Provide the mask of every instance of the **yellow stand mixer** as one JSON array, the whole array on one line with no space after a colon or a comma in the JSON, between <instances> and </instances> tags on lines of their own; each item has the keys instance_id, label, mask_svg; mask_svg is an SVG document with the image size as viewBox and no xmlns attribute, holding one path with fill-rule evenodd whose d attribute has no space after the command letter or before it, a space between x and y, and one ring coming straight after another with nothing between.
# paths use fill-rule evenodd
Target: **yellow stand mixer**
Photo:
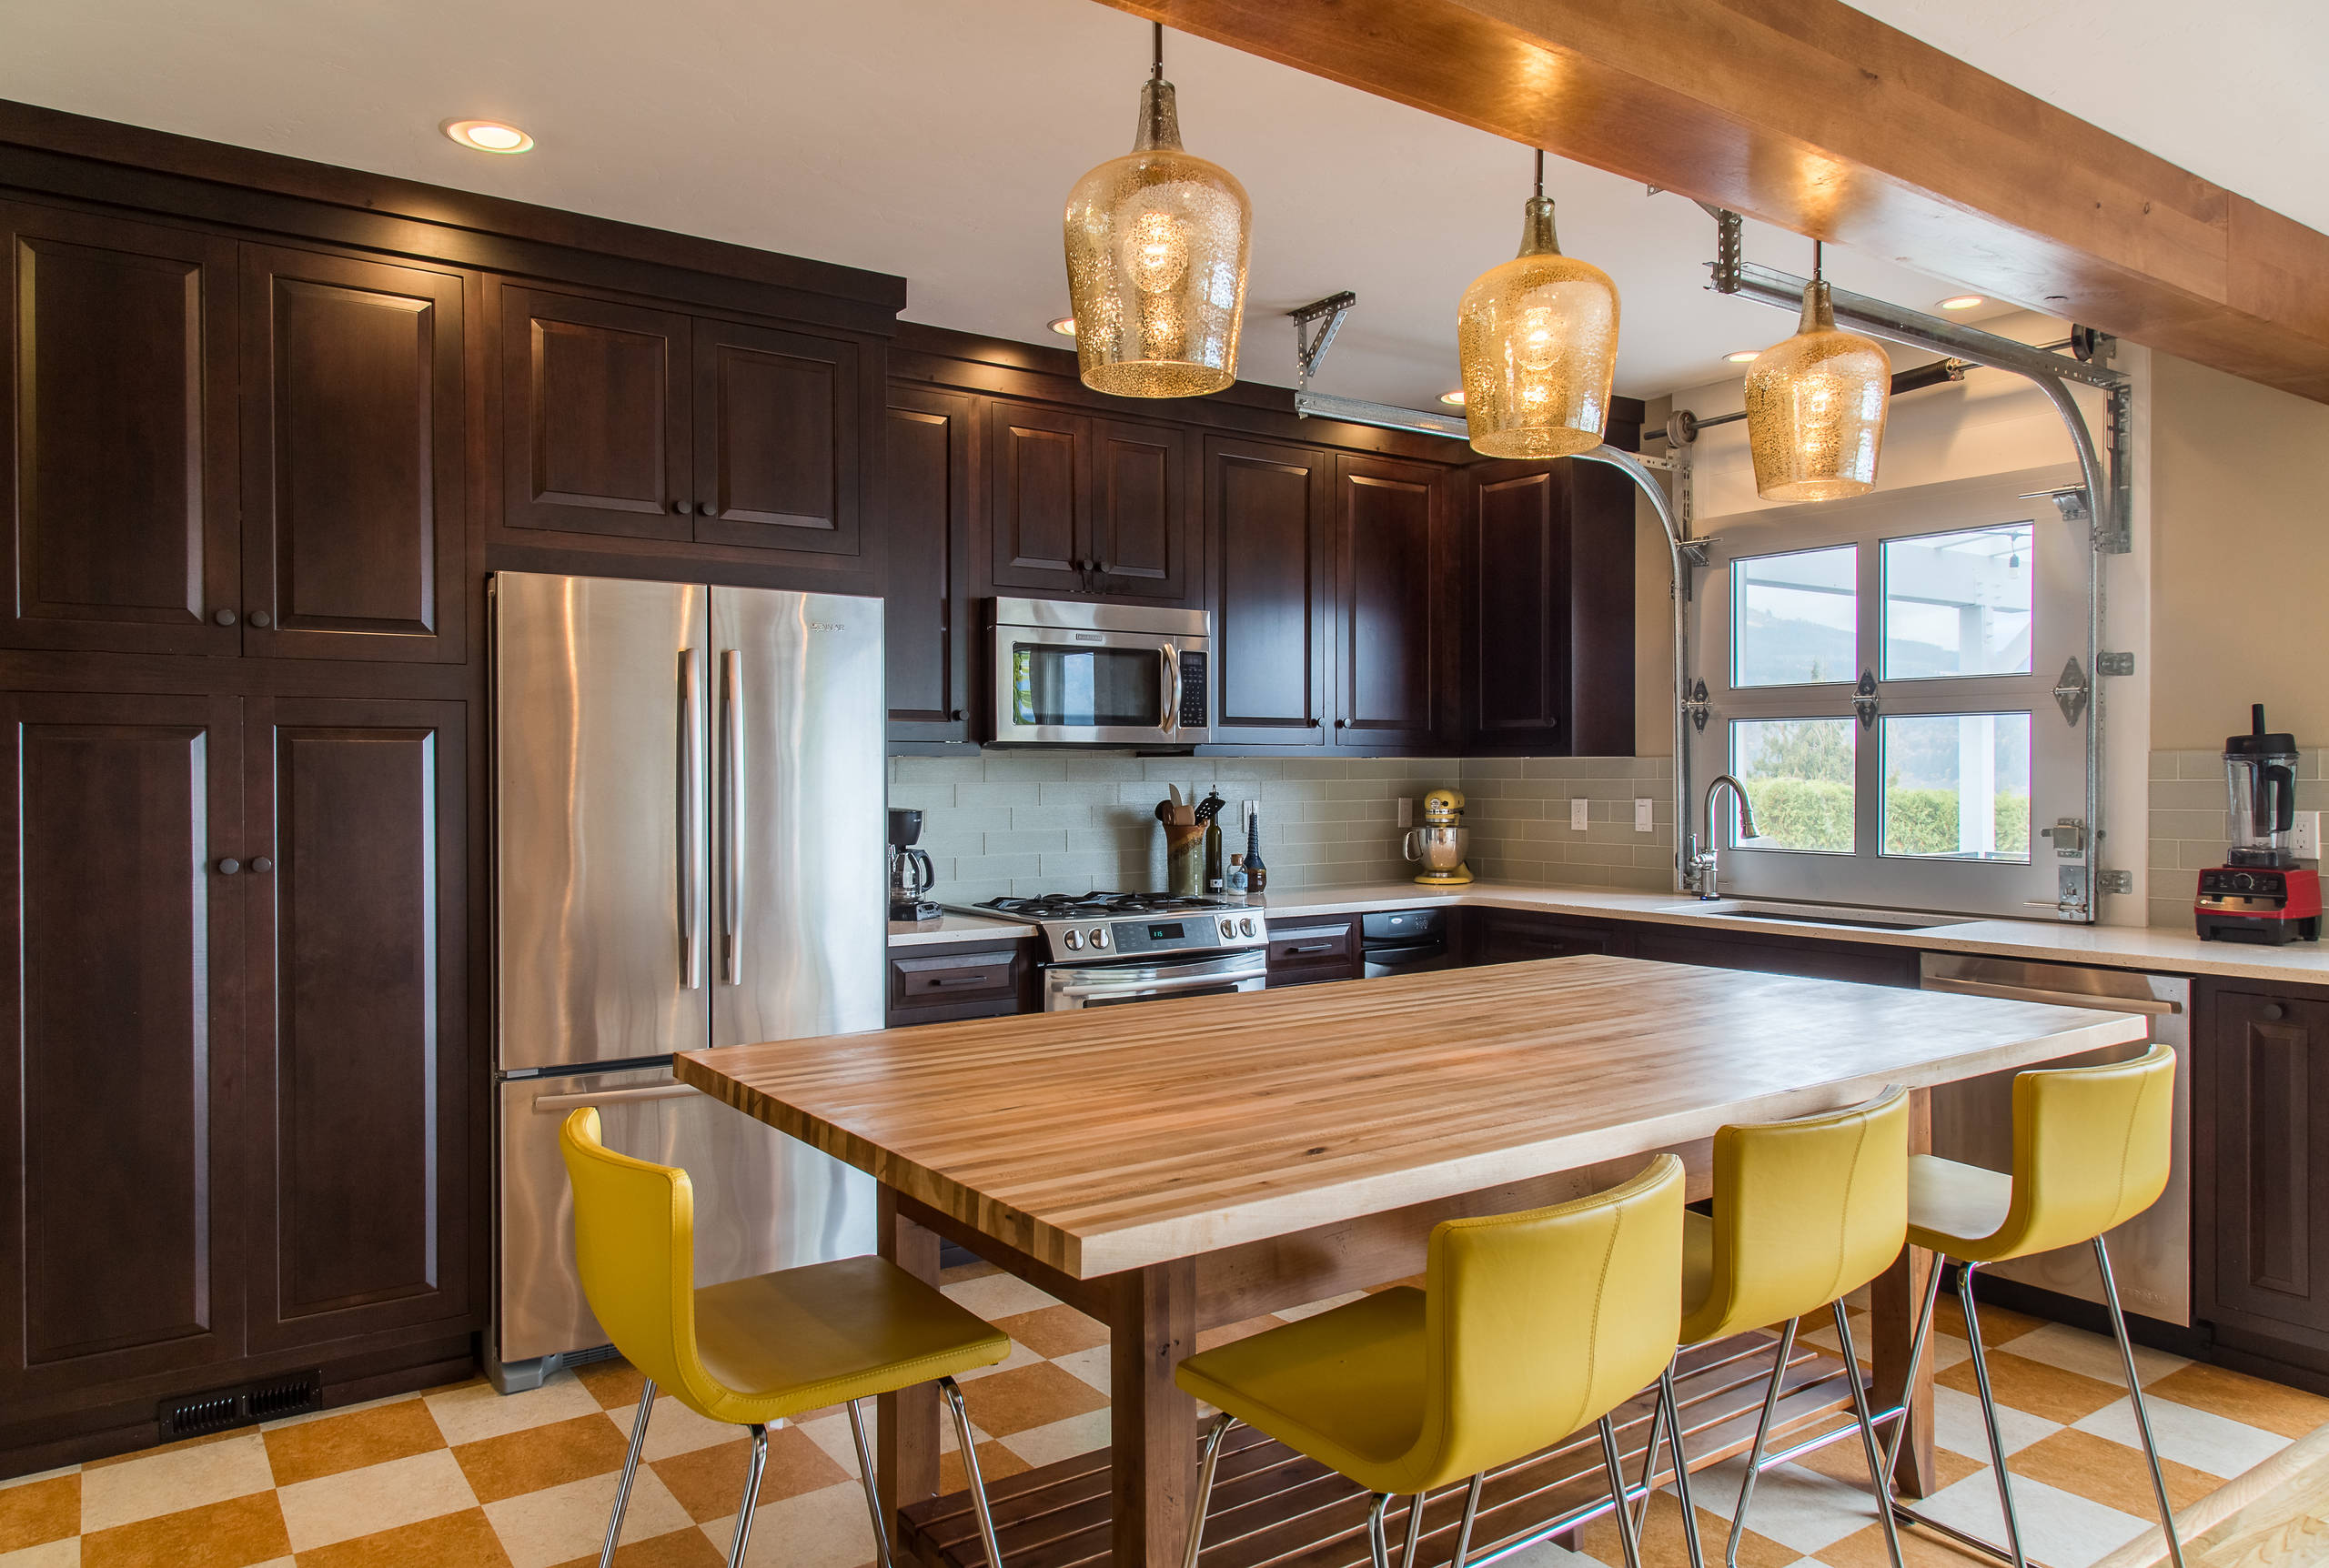
<instances>
[{"instance_id":1,"label":"yellow stand mixer","mask_svg":"<svg viewBox=\"0 0 2329 1568\"><path fill-rule=\"evenodd\" d=\"M1412 879L1417 883L1428 886L1452 886L1472 882L1474 877L1464 860L1469 832L1460 824L1467 798L1457 789L1440 789L1430 791L1422 802L1425 826L1408 830L1403 840L1403 858L1411 862L1420 862L1425 869Z\"/></svg>"}]
</instances>

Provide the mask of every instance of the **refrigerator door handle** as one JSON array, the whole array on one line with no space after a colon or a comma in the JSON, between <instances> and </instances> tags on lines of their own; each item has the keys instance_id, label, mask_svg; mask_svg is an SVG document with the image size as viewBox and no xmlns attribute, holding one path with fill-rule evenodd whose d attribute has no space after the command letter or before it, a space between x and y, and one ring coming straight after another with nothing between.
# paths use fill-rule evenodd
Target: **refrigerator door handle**
<instances>
[{"instance_id":1,"label":"refrigerator door handle","mask_svg":"<svg viewBox=\"0 0 2329 1568\"><path fill-rule=\"evenodd\" d=\"M679 797L680 842L680 929L682 984L689 990L701 989L701 928L702 896L701 879L705 850L703 839L703 753L705 739L701 715L696 648L681 649L679 676L681 693Z\"/></svg>"},{"instance_id":2,"label":"refrigerator door handle","mask_svg":"<svg viewBox=\"0 0 2329 1568\"><path fill-rule=\"evenodd\" d=\"M743 900L743 825L746 807L743 799L744 699L741 652L732 648L721 652L725 734L721 790L722 886L721 900L722 984L741 984L741 965Z\"/></svg>"},{"instance_id":3,"label":"refrigerator door handle","mask_svg":"<svg viewBox=\"0 0 2329 1568\"><path fill-rule=\"evenodd\" d=\"M637 1088L590 1092L553 1093L539 1095L531 1101L534 1111L545 1113L565 1112L580 1108L612 1105L641 1101L694 1097L701 1092L690 1085L675 1082Z\"/></svg>"}]
</instances>

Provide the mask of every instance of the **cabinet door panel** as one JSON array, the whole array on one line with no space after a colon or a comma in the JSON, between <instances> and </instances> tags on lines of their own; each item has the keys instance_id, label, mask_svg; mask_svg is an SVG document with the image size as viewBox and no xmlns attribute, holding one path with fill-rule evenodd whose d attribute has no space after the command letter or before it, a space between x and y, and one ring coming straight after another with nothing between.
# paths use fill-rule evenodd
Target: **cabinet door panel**
<instances>
[{"instance_id":1,"label":"cabinet door panel","mask_svg":"<svg viewBox=\"0 0 2329 1568\"><path fill-rule=\"evenodd\" d=\"M2319 1065L2329 1046L2329 1002L2233 990L2215 991L2201 1069L2212 1103L2208 1119L2213 1136L2213 1215L2203 1215L2194 1232L2213 1237L2213 1262L2200 1268L2203 1313L2265 1328L2283 1325L2311 1332L2315 1344L2329 1344L2329 1077Z\"/></svg>"},{"instance_id":2,"label":"cabinet door panel","mask_svg":"<svg viewBox=\"0 0 2329 1568\"><path fill-rule=\"evenodd\" d=\"M1335 726L1336 744L1356 747L1427 747L1437 738L1439 676L1434 553L1441 531L1438 472L1419 465L1340 457L1337 474L1339 710Z\"/></svg>"},{"instance_id":3,"label":"cabinet door panel","mask_svg":"<svg viewBox=\"0 0 2329 1568\"><path fill-rule=\"evenodd\" d=\"M973 637L961 556L967 528L974 403L968 397L902 386L892 387L885 419L881 509L886 541L885 632L890 738L895 740L967 741L970 646Z\"/></svg>"},{"instance_id":4,"label":"cabinet door panel","mask_svg":"<svg viewBox=\"0 0 2329 1568\"><path fill-rule=\"evenodd\" d=\"M503 521L509 527L672 539L692 537L691 479L691 317L637 307L518 288L501 291L500 332L503 353L502 421L507 483Z\"/></svg>"},{"instance_id":5,"label":"cabinet door panel","mask_svg":"<svg viewBox=\"0 0 2329 1568\"><path fill-rule=\"evenodd\" d=\"M9 878L5 1070L0 1070L0 1168L8 1173L0 1235L0 1392L22 1396L222 1361L242 1352L237 1129L244 879L219 872L220 856L239 856L238 719L232 698L45 695L0 696L12 762L5 779L11 818L0 858Z\"/></svg>"},{"instance_id":6,"label":"cabinet door panel","mask_svg":"<svg viewBox=\"0 0 2329 1568\"><path fill-rule=\"evenodd\" d=\"M1090 557L1097 562L1096 588L1111 595L1181 600L1186 595L1186 506L1183 492L1186 439L1182 430L1105 421L1096 429L1095 494Z\"/></svg>"},{"instance_id":7,"label":"cabinet door panel","mask_svg":"<svg viewBox=\"0 0 2329 1568\"><path fill-rule=\"evenodd\" d=\"M860 553L857 456L858 350L855 343L700 319L695 325L698 518L693 536L701 542L847 555Z\"/></svg>"},{"instance_id":8,"label":"cabinet door panel","mask_svg":"<svg viewBox=\"0 0 2329 1568\"><path fill-rule=\"evenodd\" d=\"M275 861L271 871L252 876L250 1029L255 1212L251 1337L255 1351L322 1342L466 1312L465 710L462 703L254 699L249 722L249 842Z\"/></svg>"},{"instance_id":9,"label":"cabinet door panel","mask_svg":"<svg viewBox=\"0 0 2329 1568\"><path fill-rule=\"evenodd\" d=\"M461 571L464 547L463 282L458 275L302 252L244 247L243 357L249 411L244 432L246 652L269 656L416 659L457 662L463 657ZM266 611L270 624L258 627L252 611Z\"/></svg>"},{"instance_id":10,"label":"cabinet door panel","mask_svg":"<svg viewBox=\"0 0 2329 1568\"><path fill-rule=\"evenodd\" d=\"M1569 516L1567 492L1570 464L1519 468L1518 465L1486 465L1476 478L1475 574L1475 722L1478 739L1491 746L1548 749L1568 753Z\"/></svg>"},{"instance_id":11,"label":"cabinet door panel","mask_svg":"<svg viewBox=\"0 0 2329 1568\"><path fill-rule=\"evenodd\" d=\"M1085 582L1080 563L1088 558L1090 421L1081 417L997 401L990 404L992 578L993 585L1063 595L1082 592Z\"/></svg>"},{"instance_id":12,"label":"cabinet door panel","mask_svg":"<svg viewBox=\"0 0 2329 1568\"><path fill-rule=\"evenodd\" d=\"M230 618L239 613L235 463L234 245L183 231L22 206L4 206L10 266L11 372L0 385L12 435L14 548L5 553L9 643L28 648L232 655L239 644Z\"/></svg>"},{"instance_id":13,"label":"cabinet door panel","mask_svg":"<svg viewBox=\"0 0 2329 1568\"><path fill-rule=\"evenodd\" d=\"M1210 570L1215 574L1215 741L1319 746L1325 742L1334 457L1326 451L1215 439L1207 441L1205 480Z\"/></svg>"}]
</instances>

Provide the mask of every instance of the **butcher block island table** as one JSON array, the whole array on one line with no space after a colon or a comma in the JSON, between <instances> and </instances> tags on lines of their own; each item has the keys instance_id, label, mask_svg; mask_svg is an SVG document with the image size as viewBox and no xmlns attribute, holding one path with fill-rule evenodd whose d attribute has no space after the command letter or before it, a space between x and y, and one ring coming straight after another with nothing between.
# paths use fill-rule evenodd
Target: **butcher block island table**
<instances>
[{"instance_id":1,"label":"butcher block island table","mask_svg":"<svg viewBox=\"0 0 2329 1568\"><path fill-rule=\"evenodd\" d=\"M1197 1410L1172 1378L1204 1331L1420 1273L1431 1226L1449 1217L1520 1210L1575 1197L1628 1177L1660 1149L1683 1154L1696 1199L1708 1191L1706 1140L1723 1123L1774 1120L1851 1104L1897 1083L1917 1089L2143 1040L2142 1017L1590 955L1291 989L918 1027L691 1053L676 1059L678 1078L878 1179L882 1255L933 1282L944 1236L1105 1323L1113 1336L1111 1448L989 1483L1008 1568L1180 1568L1195 1480ZM1241 1426L1222 1458L1203 1552L1205 1568L1271 1562L1334 1568L1366 1561L1365 1494L1321 1467ZM939 1496L938 1396L927 1387L882 1399L878 1473L900 1553L938 1568L975 1568L985 1557L963 1494ZM1680 1390L1694 1469L1746 1448L1773 1341L1749 1334L1686 1355ZM1473 1539L1474 1555L1602 1498L1599 1451L1590 1433L1491 1477ZM1919 1496L1931 1478L1930 1357L1921 1389L1901 1386L1924 1256L1904 1254L1874 1290L1876 1408L1906 1402L1912 1426L1898 1481ZM1800 1346L1778 1430L1800 1437L1849 1406L1841 1362ZM1433 1498L1419 1567L1452 1560L1457 1507ZM1648 1398L1621 1416L1637 1474L1650 1423Z\"/></svg>"}]
</instances>

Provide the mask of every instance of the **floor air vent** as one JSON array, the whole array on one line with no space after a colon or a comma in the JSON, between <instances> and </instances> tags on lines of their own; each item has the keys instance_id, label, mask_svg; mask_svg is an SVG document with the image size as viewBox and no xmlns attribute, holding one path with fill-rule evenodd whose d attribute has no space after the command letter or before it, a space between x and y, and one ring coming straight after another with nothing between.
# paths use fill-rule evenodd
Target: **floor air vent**
<instances>
[{"instance_id":1,"label":"floor air vent","mask_svg":"<svg viewBox=\"0 0 2329 1568\"><path fill-rule=\"evenodd\" d=\"M313 1370L161 1402L157 1413L160 1440L166 1442L207 1434L321 1409L321 1371Z\"/></svg>"}]
</instances>

